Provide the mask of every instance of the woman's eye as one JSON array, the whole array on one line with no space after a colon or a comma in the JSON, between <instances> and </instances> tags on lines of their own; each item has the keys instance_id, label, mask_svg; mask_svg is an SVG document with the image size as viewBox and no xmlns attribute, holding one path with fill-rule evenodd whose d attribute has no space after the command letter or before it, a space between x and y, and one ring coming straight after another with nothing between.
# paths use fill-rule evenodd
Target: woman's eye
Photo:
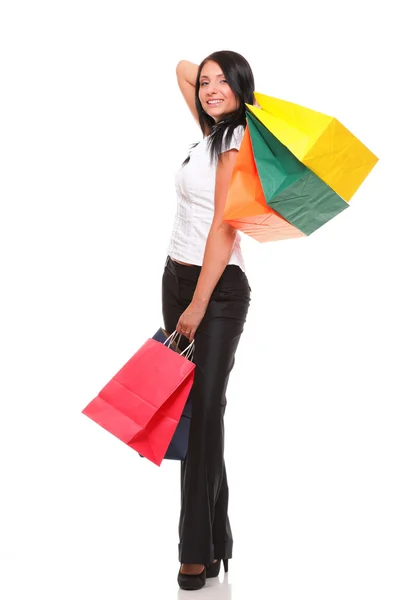
<instances>
[{"instance_id":1,"label":"woman's eye","mask_svg":"<svg viewBox=\"0 0 400 600\"><path fill-rule=\"evenodd\" d=\"M204 86L203 85L208 83L209 82L203 81L200 85L200 86ZM223 82L227 83L226 79L222 79L222 80L219 81L221 82Z\"/></svg>"}]
</instances>

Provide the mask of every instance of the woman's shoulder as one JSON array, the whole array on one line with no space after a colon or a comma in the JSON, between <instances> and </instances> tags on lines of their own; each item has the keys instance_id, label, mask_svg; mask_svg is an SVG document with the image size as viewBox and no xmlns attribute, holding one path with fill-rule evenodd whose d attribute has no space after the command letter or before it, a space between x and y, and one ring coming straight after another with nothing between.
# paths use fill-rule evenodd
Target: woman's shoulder
<instances>
[{"instance_id":1,"label":"woman's shoulder","mask_svg":"<svg viewBox=\"0 0 400 600\"><path fill-rule=\"evenodd\" d=\"M227 127L224 133L222 142L223 150L234 148L239 149L241 143L244 135L245 129L245 125L241 124L237 124L234 128Z\"/></svg>"},{"instance_id":2,"label":"woman's shoulder","mask_svg":"<svg viewBox=\"0 0 400 600\"><path fill-rule=\"evenodd\" d=\"M225 136L227 135L229 131L232 131L232 135L237 136L243 136L244 134L245 129L246 125L244 125L240 123L241 124L236 124L233 128L228 126L227 126L225 130L224 135Z\"/></svg>"}]
</instances>

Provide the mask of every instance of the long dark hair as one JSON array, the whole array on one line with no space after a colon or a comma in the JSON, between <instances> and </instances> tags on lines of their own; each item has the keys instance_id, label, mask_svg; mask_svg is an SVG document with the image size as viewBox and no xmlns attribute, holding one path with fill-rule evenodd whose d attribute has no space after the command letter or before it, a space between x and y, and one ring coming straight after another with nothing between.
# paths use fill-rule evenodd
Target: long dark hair
<instances>
[{"instance_id":1,"label":"long dark hair","mask_svg":"<svg viewBox=\"0 0 400 600\"><path fill-rule=\"evenodd\" d=\"M199 118L199 123L204 136L207 132L207 125L211 132L207 142L210 155L210 163L216 160L221 151L224 135L226 135L225 142L229 145L235 128L239 125L246 127L246 119L245 114L246 108L245 103L254 104L255 100L254 95L255 86L253 72L247 60L240 54L233 51L224 50L212 53L203 60L199 66L195 88L195 102L197 111ZM238 109L223 119L218 123L204 111L198 96L200 87L200 75L203 67L207 61L215 61L220 67L224 74L225 78L239 103ZM182 166L186 165L190 158L190 154L182 164ZM198 144L192 144L192 148Z\"/></svg>"}]
</instances>

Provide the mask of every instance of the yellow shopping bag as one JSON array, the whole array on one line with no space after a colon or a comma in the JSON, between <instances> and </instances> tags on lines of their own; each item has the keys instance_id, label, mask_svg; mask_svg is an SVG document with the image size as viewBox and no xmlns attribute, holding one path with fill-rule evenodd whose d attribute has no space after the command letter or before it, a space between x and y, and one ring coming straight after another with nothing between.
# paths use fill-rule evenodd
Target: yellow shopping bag
<instances>
[{"instance_id":1,"label":"yellow shopping bag","mask_svg":"<svg viewBox=\"0 0 400 600\"><path fill-rule=\"evenodd\" d=\"M290 102L268 96L255 92L255 97L260 108L246 103L249 111L282 143L305 165L345 200L349 201L379 159L359 140L335 118Z\"/></svg>"}]
</instances>

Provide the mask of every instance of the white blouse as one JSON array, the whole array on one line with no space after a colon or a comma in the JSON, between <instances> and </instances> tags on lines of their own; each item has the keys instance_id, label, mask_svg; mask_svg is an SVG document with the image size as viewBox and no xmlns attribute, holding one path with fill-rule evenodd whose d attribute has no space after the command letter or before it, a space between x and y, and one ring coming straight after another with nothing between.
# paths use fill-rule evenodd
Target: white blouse
<instances>
[{"instance_id":1,"label":"white blouse","mask_svg":"<svg viewBox=\"0 0 400 600\"><path fill-rule=\"evenodd\" d=\"M214 199L217 159L210 165L210 156L207 148L209 135L200 141L197 145L189 151L190 159L188 163L177 171L175 177L175 183L177 198L177 207L173 230L168 250L169 256L173 259L195 265L202 265L206 243L214 215ZM245 129L243 125L238 125L234 130L230 144L226 145L226 131L224 136L221 152L234 148L239 150ZM231 256L228 264L238 265L245 272L245 268L240 243L240 234L237 232Z\"/></svg>"}]
</instances>

